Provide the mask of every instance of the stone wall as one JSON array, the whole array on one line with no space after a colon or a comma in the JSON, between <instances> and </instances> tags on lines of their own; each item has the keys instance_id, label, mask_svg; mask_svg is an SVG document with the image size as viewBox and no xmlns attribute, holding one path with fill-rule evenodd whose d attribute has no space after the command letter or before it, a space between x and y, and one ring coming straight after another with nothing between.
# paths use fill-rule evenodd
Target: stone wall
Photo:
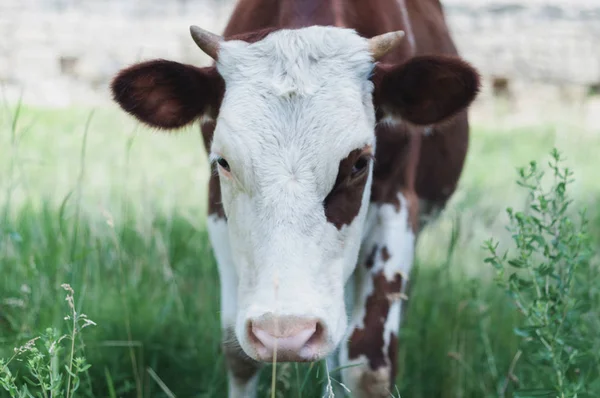
<instances>
[{"instance_id":1,"label":"stone wall","mask_svg":"<svg viewBox=\"0 0 600 398\"><path fill-rule=\"evenodd\" d=\"M25 102L55 106L102 102L108 100L107 83L119 69L138 60L158 57L204 65L210 61L196 47L189 36L188 25L196 24L217 32L222 30L233 5L231 0L1 0L0 5L0 83L4 97L14 101L22 93ZM600 83L600 0L545 0L527 0L527 6L505 0L444 0L448 22L462 55L477 66L488 77L590 85Z\"/></svg>"},{"instance_id":2,"label":"stone wall","mask_svg":"<svg viewBox=\"0 0 600 398\"><path fill-rule=\"evenodd\" d=\"M453 34L462 55L480 68L486 75L501 76L509 78L542 81L555 84L577 84L588 85L600 83L600 0L529 0L521 2L495 1L483 0L468 2L461 0L446 0L447 18ZM478 2L478 6L466 5Z\"/></svg>"}]
</instances>

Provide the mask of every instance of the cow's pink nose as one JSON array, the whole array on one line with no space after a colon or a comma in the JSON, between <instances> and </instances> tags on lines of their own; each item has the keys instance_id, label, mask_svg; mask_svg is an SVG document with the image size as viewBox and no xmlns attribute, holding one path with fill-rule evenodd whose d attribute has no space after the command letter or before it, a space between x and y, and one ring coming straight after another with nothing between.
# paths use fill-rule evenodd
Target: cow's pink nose
<instances>
[{"instance_id":1,"label":"cow's pink nose","mask_svg":"<svg viewBox=\"0 0 600 398\"><path fill-rule=\"evenodd\" d=\"M313 361L320 357L321 349L324 343L324 334L322 325L315 319L295 317L278 317L269 314L249 323L248 327L249 341L256 351L259 360L271 362L275 357L278 362L296 362Z\"/></svg>"}]
</instances>

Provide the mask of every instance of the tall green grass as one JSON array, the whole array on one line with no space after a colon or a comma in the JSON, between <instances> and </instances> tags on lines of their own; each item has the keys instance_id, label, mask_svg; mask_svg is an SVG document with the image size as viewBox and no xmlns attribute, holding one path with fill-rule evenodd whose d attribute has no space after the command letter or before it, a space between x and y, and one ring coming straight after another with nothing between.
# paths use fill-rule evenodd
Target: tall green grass
<instances>
[{"instance_id":1,"label":"tall green grass","mask_svg":"<svg viewBox=\"0 0 600 398\"><path fill-rule=\"evenodd\" d=\"M204 227L207 170L202 141L195 127L178 134L155 133L138 126L113 108L53 110L7 106L0 114L0 344L0 358L11 358L14 349L54 328L58 336L71 333L73 325L63 318L70 312L62 285L68 284L75 290L74 311L87 314L97 325L86 329L74 340L74 357L84 357L91 366L80 379L76 395L94 397L222 397L227 386L220 342L217 272ZM600 183L596 180L598 136L572 129L566 135L562 126L535 125L518 129L496 129L492 126L475 126L461 187L439 220L430 225L420 237L405 325L401 332L398 389L404 398L511 396L517 385L511 374L521 338L513 332L522 320L509 297L494 282L494 269L484 262L483 241L491 237L508 242L506 206L522 207L528 195L515 184L517 166L545 158L553 146L560 147L577 177L570 189L576 208L588 206L592 243L600 244L600 212L594 211L599 203ZM327 379L323 365L280 364L277 369L277 397L318 397ZM260 397L270 393L271 368L267 365L261 375ZM27 363L14 360L9 369L23 383ZM55 361L69 365L70 343ZM339 380L339 373L333 370L330 378Z\"/></svg>"}]
</instances>

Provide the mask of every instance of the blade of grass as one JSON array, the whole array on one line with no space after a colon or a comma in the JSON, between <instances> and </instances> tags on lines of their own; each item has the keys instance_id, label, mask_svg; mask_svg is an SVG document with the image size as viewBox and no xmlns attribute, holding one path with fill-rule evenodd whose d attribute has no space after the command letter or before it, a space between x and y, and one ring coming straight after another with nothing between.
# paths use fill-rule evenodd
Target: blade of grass
<instances>
[{"instance_id":1,"label":"blade of grass","mask_svg":"<svg viewBox=\"0 0 600 398\"><path fill-rule=\"evenodd\" d=\"M115 390L113 381L109 371L107 367L104 367L104 373L109 395L109 398L117 398L116 392Z\"/></svg>"},{"instance_id":2,"label":"blade of grass","mask_svg":"<svg viewBox=\"0 0 600 398\"><path fill-rule=\"evenodd\" d=\"M170 398L175 398L176 396L175 395L160 378L152 368L148 367L146 369L148 373L151 377L159 386L164 393Z\"/></svg>"}]
</instances>

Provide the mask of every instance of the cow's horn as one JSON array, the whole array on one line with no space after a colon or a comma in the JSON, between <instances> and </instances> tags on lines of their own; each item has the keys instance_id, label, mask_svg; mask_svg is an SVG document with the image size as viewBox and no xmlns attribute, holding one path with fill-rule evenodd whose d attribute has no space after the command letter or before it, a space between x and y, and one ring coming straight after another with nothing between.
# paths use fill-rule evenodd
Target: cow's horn
<instances>
[{"instance_id":1,"label":"cow's horn","mask_svg":"<svg viewBox=\"0 0 600 398\"><path fill-rule=\"evenodd\" d=\"M369 41L369 49L375 61L379 60L381 58L388 53L397 46L401 42L405 35L404 31L398 31L390 32L372 37Z\"/></svg>"},{"instance_id":2,"label":"cow's horn","mask_svg":"<svg viewBox=\"0 0 600 398\"><path fill-rule=\"evenodd\" d=\"M222 36L220 36L205 30L197 26L190 26L190 32L193 39L200 49L213 59L217 61L220 45L223 40Z\"/></svg>"}]
</instances>

